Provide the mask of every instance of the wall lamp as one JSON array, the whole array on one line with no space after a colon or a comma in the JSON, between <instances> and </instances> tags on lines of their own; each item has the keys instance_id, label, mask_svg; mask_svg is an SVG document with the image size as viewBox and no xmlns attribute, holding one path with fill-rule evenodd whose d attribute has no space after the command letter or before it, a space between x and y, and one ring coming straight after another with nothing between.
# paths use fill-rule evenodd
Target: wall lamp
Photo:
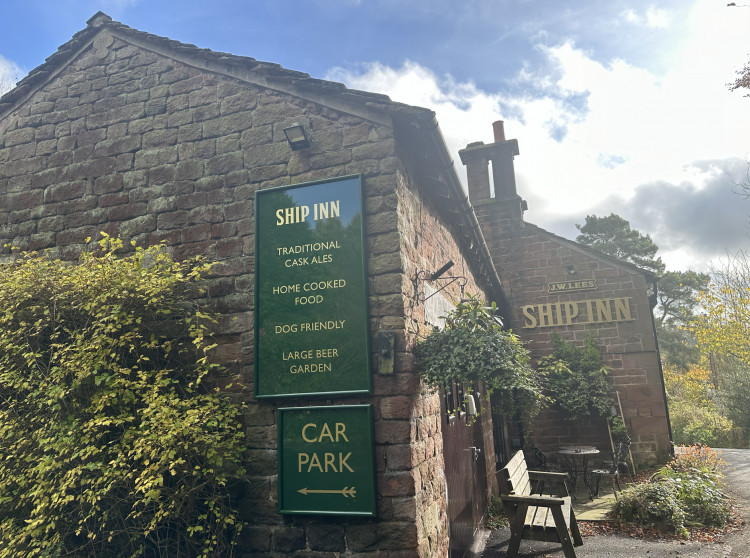
<instances>
[{"instance_id":1,"label":"wall lamp","mask_svg":"<svg viewBox=\"0 0 750 558\"><path fill-rule=\"evenodd\" d=\"M443 290L453 283L457 282L463 294L463 288L468 282L467 278L463 276L444 276L447 271L454 265L454 261L449 261L436 271L431 273L427 271L418 271L415 276L414 281L416 293L416 299L420 302L424 302L430 298ZM439 281L448 281L428 296L425 296L423 289L420 289L420 282L431 281Z\"/></svg>"},{"instance_id":2,"label":"wall lamp","mask_svg":"<svg viewBox=\"0 0 750 558\"><path fill-rule=\"evenodd\" d=\"M303 125L298 123L294 123L283 129L283 131L290 146L294 151L310 147L310 140Z\"/></svg>"}]
</instances>

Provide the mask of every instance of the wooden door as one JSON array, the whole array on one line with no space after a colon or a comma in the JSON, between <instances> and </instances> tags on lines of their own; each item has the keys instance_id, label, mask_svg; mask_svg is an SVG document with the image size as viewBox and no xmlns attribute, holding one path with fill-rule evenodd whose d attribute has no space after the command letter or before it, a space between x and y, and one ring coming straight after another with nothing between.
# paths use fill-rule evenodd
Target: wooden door
<instances>
[{"instance_id":1,"label":"wooden door","mask_svg":"<svg viewBox=\"0 0 750 558\"><path fill-rule=\"evenodd\" d=\"M465 395L463 388L454 384L450 389L446 389L442 402L442 424L445 470L447 489L447 501L450 536L450 558L463 558L472 547L475 533L480 526L487 506L486 487L486 473L483 466L483 448L481 432L479 423L466 413L462 405Z\"/></svg>"}]
</instances>

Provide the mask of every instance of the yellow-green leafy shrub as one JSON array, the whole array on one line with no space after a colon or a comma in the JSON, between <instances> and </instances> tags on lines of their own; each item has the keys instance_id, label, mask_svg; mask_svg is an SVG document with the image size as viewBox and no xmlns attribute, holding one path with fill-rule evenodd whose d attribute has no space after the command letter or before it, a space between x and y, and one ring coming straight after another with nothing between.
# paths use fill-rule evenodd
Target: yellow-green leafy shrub
<instances>
[{"instance_id":1,"label":"yellow-green leafy shrub","mask_svg":"<svg viewBox=\"0 0 750 558\"><path fill-rule=\"evenodd\" d=\"M229 556L240 527L230 496L233 483L242 477L242 438L238 406L205 384L213 366L207 361L209 316L191 301L207 264L174 262L161 247L132 250L127 257L115 255L123 243L105 236L97 253L85 253L76 264L28 253L0 269L0 557L37 556Z\"/></svg>"},{"instance_id":2,"label":"yellow-green leafy shrub","mask_svg":"<svg viewBox=\"0 0 750 558\"><path fill-rule=\"evenodd\" d=\"M713 386L710 370L706 367L694 366L685 371L668 365L664 370L665 387L667 392L674 444L705 444L717 447L743 447L743 437L730 419L721 413L716 401L720 399L720 394Z\"/></svg>"}]
</instances>

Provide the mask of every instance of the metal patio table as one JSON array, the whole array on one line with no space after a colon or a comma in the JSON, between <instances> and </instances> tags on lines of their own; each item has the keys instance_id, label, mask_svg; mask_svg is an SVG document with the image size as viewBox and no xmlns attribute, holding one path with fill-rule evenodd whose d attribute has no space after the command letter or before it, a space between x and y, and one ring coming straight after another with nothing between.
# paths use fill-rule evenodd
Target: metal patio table
<instances>
[{"instance_id":1,"label":"metal patio table","mask_svg":"<svg viewBox=\"0 0 750 558\"><path fill-rule=\"evenodd\" d=\"M578 463L579 457L581 462L580 470L582 473L584 485L586 486L590 499L593 499L594 492L590 483L588 464L589 458L593 455L597 455L601 452L595 447L586 445L569 445L559 447L558 453L563 456L568 470L570 474L570 481L573 494L575 494L579 470Z\"/></svg>"}]
</instances>

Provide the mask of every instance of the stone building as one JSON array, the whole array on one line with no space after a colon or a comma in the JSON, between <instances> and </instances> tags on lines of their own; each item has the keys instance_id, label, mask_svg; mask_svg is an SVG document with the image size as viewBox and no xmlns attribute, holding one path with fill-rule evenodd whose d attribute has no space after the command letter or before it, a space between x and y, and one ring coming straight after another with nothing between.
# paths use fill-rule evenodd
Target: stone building
<instances>
[{"instance_id":1,"label":"stone building","mask_svg":"<svg viewBox=\"0 0 750 558\"><path fill-rule=\"evenodd\" d=\"M202 49L129 28L100 12L0 101L0 260L12 260L11 245L23 250L45 250L64 259L73 259L102 231L146 246L164 242L178 260L199 254L217 262L207 290L211 305L220 315L214 359L226 366L234 385L243 384L249 407L245 415L250 481L239 505L251 528L244 530L239 555L275 557L377 556L383 558L459 556L471 543L490 493L496 490L493 443L481 453L468 449L492 440L492 422L488 414L474 424L441 410L441 398L424 388L414 371L413 349L419 337L430 331L439 309L459 299L463 291L454 283L426 302L425 289L441 287L430 275L449 261L456 262L451 272L465 278L465 290L489 300L502 299L500 282L475 216L462 189L432 111L393 102L386 96L353 90L272 64ZM372 386L358 394L253 398L255 351L256 202L256 193L279 187L343 178L361 183L367 295L362 314L368 318ZM375 516L279 513L279 494L287 480L279 472L279 408L336 407L363 406L371 413L373 436L371 451L375 482ZM459 473L448 479L444 462L444 434L457 431L468 446L454 453L471 458L454 466ZM310 144L294 150L283 130L302 124ZM338 470L351 469L345 455L339 454ZM336 438L345 438L345 429L336 423ZM303 428L302 434L307 442L313 431Z\"/></svg>"},{"instance_id":2,"label":"stone building","mask_svg":"<svg viewBox=\"0 0 750 558\"><path fill-rule=\"evenodd\" d=\"M517 193L513 162L519 151L517 140L507 140L501 123L495 123L495 142L491 144L473 143L459 153L467 169L469 195L510 303L509 324L527 343L534 359L550 354L553 349L551 342L554 333L581 346L591 334L603 352L603 363L609 367L615 410L620 415L620 404L628 434L632 440L632 454L636 463L665 462L671 452L671 438L661 366L652 313L654 297L649 298L649 287L655 288L658 277L650 272L544 230L522 219L527 204ZM575 443L610 448L606 422L600 418L580 420L571 424L559 411L547 410L535 421L532 438L543 449L552 452L562 444ZM491 167L493 182L491 190L489 175Z\"/></svg>"},{"instance_id":3,"label":"stone building","mask_svg":"<svg viewBox=\"0 0 750 558\"><path fill-rule=\"evenodd\" d=\"M10 245L23 250L45 250L64 259L75 259L101 231L147 246L163 242L178 260L199 254L217 262L207 290L210 304L219 315L215 360L227 368L226 384L241 385L248 404L245 420L250 480L238 505L251 527L243 532L240 556L334 558L341 556L390 558L463 556L475 542L489 495L497 492L495 472L507 447L495 443L502 428L485 412L477 422L447 407L447 399L427 390L415 373L414 346L466 292L499 303L514 329L529 340L536 356L548 351L551 330L577 340L592 326L581 321L588 299L602 318L594 328L605 349L641 461L667 452L668 428L646 288L650 275L523 222L521 201L515 191L512 163L518 144L500 139L489 146L471 145L461 154L468 167L471 204L465 195L432 111L391 101L387 96L354 90L270 63L203 49L129 28L100 13L0 100L0 261L12 261ZM367 388L266 394L256 380L266 374L255 353L267 331L256 324L260 306L271 296L255 278L263 271L259 251L267 237L256 213L270 192L307 192L308 185L345 183L360 187L365 305ZM372 425L371 459L374 479L373 514L353 514L325 509L288 510L280 499L291 484L279 464L287 443L279 423L299 410L347 408L367 409ZM574 435L548 419L537 428L540 443L550 447ZM343 423L319 428L316 440L346 438ZM581 425L580 440L603 445L600 427ZM341 453L337 462L324 457L317 469L352 469ZM590 287L551 292L549 286L579 280ZM295 126L305 134L300 147L286 136ZM490 196L488 162L494 164L495 196ZM436 276L451 261L453 283ZM291 210L281 221L296 223L298 214ZM309 443L312 430L308 422L301 435ZM316 461L306 455L308 473ZM615 306L599 309L605 299Z\"/></svg>"}]
</instances>

